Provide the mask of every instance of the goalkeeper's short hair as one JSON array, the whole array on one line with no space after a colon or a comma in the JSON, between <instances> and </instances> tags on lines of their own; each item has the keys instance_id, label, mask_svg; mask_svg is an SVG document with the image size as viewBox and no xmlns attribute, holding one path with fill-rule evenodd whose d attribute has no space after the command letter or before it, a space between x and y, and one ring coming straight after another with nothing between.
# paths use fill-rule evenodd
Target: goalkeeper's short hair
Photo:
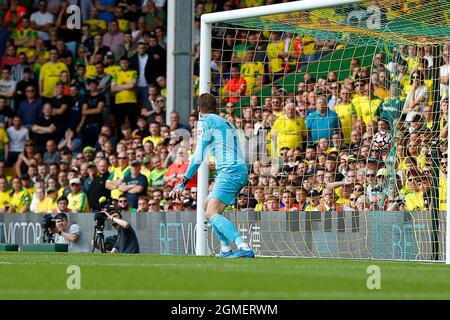
<instances>
[{"instance_id":1,"label":"goalkeeper's short hair","mask_svg":"<svg viewBox=\"0 0 450 320\"><path fill-rule=\"evenodd\" d=\"M216 114L217 112L217 102L216 97L209 93L204 93L199 96L198 101L199 111L203 113L212 113Z\"/></svg>"}]
</instances>

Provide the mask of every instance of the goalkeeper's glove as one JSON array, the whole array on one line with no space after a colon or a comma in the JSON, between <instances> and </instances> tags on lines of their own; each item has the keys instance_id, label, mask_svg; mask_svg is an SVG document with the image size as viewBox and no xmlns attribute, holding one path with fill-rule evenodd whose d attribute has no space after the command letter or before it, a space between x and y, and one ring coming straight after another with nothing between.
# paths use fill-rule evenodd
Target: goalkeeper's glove
<instances>
[{"instance_id":1,"label":"goalkeeper's glove","mask_svg":"<svg viewBox=\"0 0 450 320\"><path fill-rule=\"evenodd\" d=\"M189 183L190 179L183 177L181 181L175 186L169 194L169 197L172 198L178 198L180 193L184 190L185 190L187 184Z\"/></svg>"}]
</instances>

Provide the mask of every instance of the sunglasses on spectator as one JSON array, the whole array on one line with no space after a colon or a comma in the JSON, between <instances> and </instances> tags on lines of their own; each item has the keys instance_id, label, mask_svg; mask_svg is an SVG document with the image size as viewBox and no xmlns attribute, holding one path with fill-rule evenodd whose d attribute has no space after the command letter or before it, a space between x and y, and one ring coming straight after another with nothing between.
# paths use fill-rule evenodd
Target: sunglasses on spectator
<instances>
[{"instance_id":1,"label":"sunglasses on spectator","mask_svg":"<svg viewBox=\"0 0 450 320\"><path fill-rule=\"evenodd\" d=\"M367 174L367 177L375 177L375 174Z\"/></svg>"},{"instance_id":2,"label":"sunglasses on spectator","mask_svg":"<svg viewBox=\"0 0 450 320\"><path fill-rule=\"evenodd\" d=\"M124 157L119 157L116 159L121 160L125 160L128 158Z\"/></svg>"},{"instance_id":3,"label":"sunglasses on spectator","mask_svg":"<svg viewBox=\"0 0 450 320\"><path fill-rule=\"evenodd\" d=\"M153 206L157 204L154 202L149 202L148 204L149 206Z\"/></svg>"}]
</instances>

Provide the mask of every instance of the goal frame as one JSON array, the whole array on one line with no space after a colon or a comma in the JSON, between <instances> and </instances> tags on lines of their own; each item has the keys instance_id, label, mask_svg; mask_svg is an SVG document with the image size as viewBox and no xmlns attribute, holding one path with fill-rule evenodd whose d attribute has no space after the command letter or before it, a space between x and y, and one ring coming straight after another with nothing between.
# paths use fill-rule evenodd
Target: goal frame
<instances>
[{"instance_id":1,"label":"goal frame","mask_svg":"<svg viewBox=\"0 0 450 320\"><path fill-rule=\"evenodd\" d=\"M199 94L210 93L210 87L211 71L210 64L211 58L212 24L232 20L251 18L307 10L317 9L365 2L362 0L303 0L298 1L247 8L204 14L201 16L200 39L200 59ZM197 193L196 232L196 256L206 256L208 248L207 241L207 221L203 204L208 194L208 184L209 178L208 167L205 160L203 161L198 171ZM448 219L448 208L447 208L446 231L446 255L445 263L450 265L450 246L447 245L450 241L450 219ZM447 199L450 199L450 188L447 187ZM448 150L450 150L450 139L448 139Z\"/></svg>"}]
</instances>

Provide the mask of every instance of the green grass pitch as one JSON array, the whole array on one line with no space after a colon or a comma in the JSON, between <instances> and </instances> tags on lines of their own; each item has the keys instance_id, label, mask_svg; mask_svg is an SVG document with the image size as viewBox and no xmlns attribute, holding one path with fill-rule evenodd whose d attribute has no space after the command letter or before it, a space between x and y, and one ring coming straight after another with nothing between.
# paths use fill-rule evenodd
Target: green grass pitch
<instances>
[{"instance_id":1,"label":"green grass pitch","mask_svg":"<svg viewBox=\"0 0 450 320\"><path fill-rule=\"evenodd\" d=\"M365 260L306 259L288 258L224 259L213 257L144 255L79 254L6 252L0 254L0 299L141 299L174 300L217 300L234 299L263 300L344 299L450 299L450 267L446 264ZM367 268L371 265L377 265L381 272L381 289L367 289ZM71 275L66 272L71 264L80 267L81 290L69 290L66 285L68 279Z\"/></svg>"}]
</instances>

